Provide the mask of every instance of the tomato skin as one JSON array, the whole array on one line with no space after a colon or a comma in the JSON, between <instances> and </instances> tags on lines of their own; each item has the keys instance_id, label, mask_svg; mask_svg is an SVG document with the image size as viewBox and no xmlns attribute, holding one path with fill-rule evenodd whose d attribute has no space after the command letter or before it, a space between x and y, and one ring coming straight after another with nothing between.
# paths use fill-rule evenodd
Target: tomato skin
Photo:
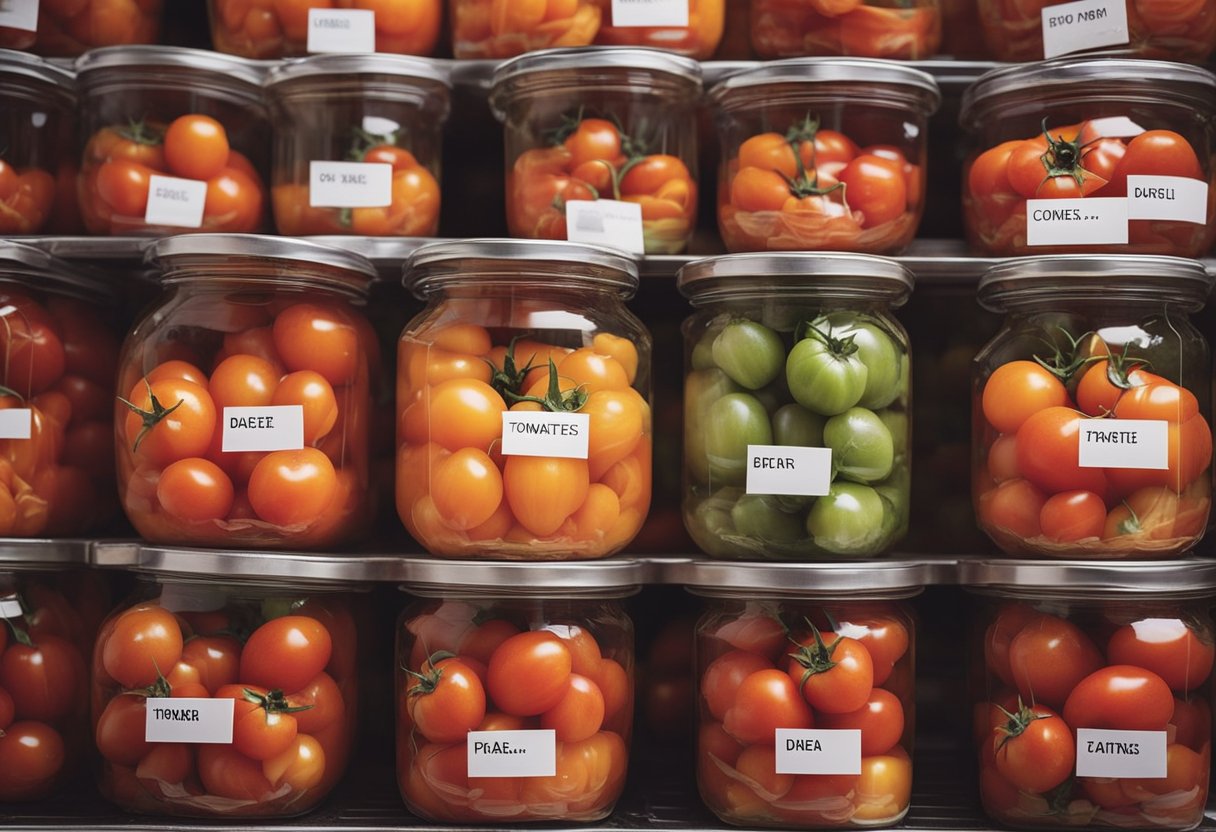
<instances>
[{"instance_id":1,"label":"tomato skin","mask_svg":"<svg viewBox=\"0 0 1216 832\"><path fill-rule=\"evenodd\" d=\"M540 715L540 728L555 730L557 742L580 742L589 739L599 732L605 715L605 701L599 687L593 680L572 672L568 678L567 688L558 703L552 708Z\"/></svg>"},{"instance_id":2,"label":"tomato skin","mask_svg":"<svg viewBox=\"0 0 1216 832\"><path fill-rule=\"evenodd\" d=\"M207 744L201 744L197 747L198 759L198 773L203 786L210 795L237 800L261 802L274 790L264 774L261 764L243 755L232 746Z\"/></svg>"},{"instance_id":3,"label":"tomato skin","mask_svg":"<svg viewBox=\"0 0 1216 832\"><path fill-rule=\"evenodd\" d=\"M773 669L773 664L766 658L755 653L739 650L722 654L708 666L701 679L700 690L711 715L715 719L721 721L733 705L736 694L741 683L752 674L761 670Z\"/></svg>"},{"instance_id":4,"label":"tomato skin","mask_svg":"<svg viewBox=\"0 0 1216 832\"><path fill-rule=\"evenodd\" d=\"M621 155L621 137L615 125L606 119L587 118L581 121L576 129L564 142L566 149L570 151L571 157L570 165L572 169L588 161L601 160L612 161Z\"/></svg>"},{"instance_id":5,"label":"tomato skin","mask_svg":"<svg viewBox=\"0 0 1216 832\"><path fill-rule=\"evenodd\" d=\"M0 770L5 774L0 780L0 801L31 800L46 796L54 786L56 779L66 760L65 744L60 734L50 726L40 721L21 721L11 724L0 736Z\"/></svg>"},{"instance_id":6,"label":"tomato skin","mask_svg":"<svg viewBox=\"0 0 1216 832\"><path fill-rule=\"evenodd\" d=\"M1009 659L1013 681L1024 702L1031 704L1041 704L1056 709L1062 707L1075 687L1085 678L1103 666L1102 654L1088 636L1071 622L1048 614L1043 614L1026 624L1010 642ZM1065 720L1071 727L1076 725L1066 715Z\"/></svg>"},{"instance_id":7,"label":"tomato skin","mask_svg":"<svg viewBox=\"0 0 1216 832\"><path fill-rule=\"evenodd\" d=\"M738 687L733 705L727 712L723 724L724 730L738 741L745 744L766 743L772 745L777 728L806 729L814 726L811 709L788 673L775 669L754 672L745 678Z\"/></svg>"},{"instance_id":8,"label":"tomato skin","mask_svg":"<svg viewBox=\"0 0 1216 832\"><path fill-rule=\"evenodd\" d=\"M218 175L228 163L230 147L225 129L219 122L208 116L197 114L188 114L175 119L166 130L163 144L165 161L172 173L181 177L199 180L208 180Z\"/></svg>"},{"instance_id":9,"label":"tomato skin","mask_svg":"<svg viewBox=\"0 0 1216 832\"><path fill-rule=\"evenodd\" d=\"M780 211L791 196L790 188L780 174L774 170L766 170L756 167L745 167L740 169L731 181L730 190L730 203L742 211Z\"/></svg>"},{"instance_id":10,"label":"tomato skin","mask_svg":"<svg viewBox=\"0 0 1216 832\"><path fill-rule=\"evenodd\" d=\"M996 769L1002 776L1022 790L1033 793L1042 793L1051 790L1071 776L1076 757L1075 743L1068 723L1049 708L1039 705L1028 709L1031 718L1021 733L1012 737L999 727L992 731L992 752L995 758Z\"/></svg>"},{"instance_id":11,"label":"tomato skin","mask_svg":"<svg viewBox=\"0 0 1216 832\"><path fill-rule=\"evenodd\" d=\"M156 605L144 604L125 611L114 622L110 635L99 645L102 665L107 673L126 689L136 689L151 686L163 670L171 670L182 657L183 641L181 629L173 614Z\"/></svg>"},{"instance_id":12,"label":"tomato skin","mask_svg":"<svg viewBox=\"0 0 1216 832\"><path fill-rule=\"evenodd\" d=\"M326 454L316 448L305 448L297 451L277 451L269 453L258 462L249 477L248 498L254 510L260 518L276 526L291 527L312 522L331 504L338 485L337 473L332 462Z\"/></svg>"},{"instance_id":13,"label":"tomato skin","mask_svg":"<svg viewBox=\"0 0 1216 832\"><path fill-rule=\"evenodd\" d=\"M873 685L882 686L891 675L895 666L907 653L910 646L910 636L907 626L894 615L880 614L848 614L841 615L835 632L840 636L854 639L864 647L871 657L873 668Z\"/></svg>"},{"instance_id":14,"label":"tomato skin","mask_svg":"<svg viewBox=\"0 0 1216 832\"><path fill-rule=\"evenodd\" d=\"M146 697L136 694L119 694L109 701L97 719L95 734L96 747L104 759L112 763L127 766L136 766L152 747L145 739L146 711Z\"/></svg>"},{"instance_id":15,"label":"tomato skin","mask_svg":"<svg viewBox=\"0 0 1216 832\"><path fill-rule=\"evenodd\" d=\"M300 690L324 670L331 657L333 644L330 632L317 619L300 615L287 615L267 621L251 634L241 654L239 679L247 683L292 694Z\"/></svg>"},{"instance_id":16,"label":"tomato skin","mask_svg":"<svg viewBox=\"0 0 1216 832\"><path fill-rule=\"evenodd\" d=\"M1111 665L1095 671L1078 682L1068 697L1063 709L1064 720L1072 727L1098 728L1120 730L1161 731L1169 723L1174 711L1174 698L1166 682L1150 671L1130 665Z\"/></svg>"},{"instance_id":17,"label":"tomato skin","mask_svg":"<svg viewBox=\"0 0 1216 832\"><path fill-rule=\"evenodd\" d=\"M1102 469L1079 467L1080 433L1084 416L1068 407L1049 407L1032 414L1017 431L1017 455L1018 469L1027 480L1049 494L1075 490L1089 491L1098 494L1106 493L1107 481Z\"/></svg>"},{"instance_id":18,"label":"tomato skin","mask_svg":"<svg viewBox=\"0 0 1216 832\"><path fill-rule=\"evenodd\" d=\"M1131 139L1127 144L1125 152L1116 167L1108 189L1112 196L1125 196L1127 192L1127 175L1177 176L1201 180L1205 178L1196 152L1187 140L1179 134L1168 130L1149 130Z\"/></svg>"},{"instance_id":19,"label":"tomato skin","mask_svg":"<svg viewBox=\"0 0 1216 832\"><path fill-rule=\"evenodd\" d=\"M406 691L409 714L417 728L428 741L438 743L462 743L467 733L478 728L486 714L486 697L482 682L477 673L465 662L457 658L448 658L440 661L431 668L424 664L421 677L412 683Z\"/></svg>"},{"instance_id":20,"label":"tomato skin","mask_svg":"<svg viewBox=\"0 0 1216 832\"><path fill-rule=\"evenodd\" d=\"M233 737L232 748L253 760L264 761L279 755L292 746L298 732L297 722L293 715L279 712L249 699L248 694L264 696L269 693L266 689L242 684L224 686L218 690L214 698L230 698L234 700Z\"/></svg>"},{"instance_id":21,"label":"tomato skin","mask_svg":"<svg viewBox=\"0 0 1216 832\"><path fill-rule=\"evenodd\" d=\"M1203 683L1211 674L1216 648L1183 621L1175 618L1146 618L1125 625L1113 633L1107 645L1108 660L1114 664L1134 665L1159 675L1173 691L1182 692L1193 690Z\"/></svg>"},{"instance_id":22,"label":"tomato skin","mask_svg":"<svg viewBox=\"0 0 1216 832\"><path fill-rule=\"evenodd\" d=\"M1064 406L1068 400L1067 390L1058 378L1036 362L1021 360L1004 363L995 370L985 383L982 396L983 413L989 424L1002 434L1014 434L1034 414L1047 408Z\"/></svg>"},{"instance_id":23,"label":"tomato skin","mask_svg":"<svg viewBox=\"0 0 1216 832\"><path fill-rule=\"evenodd\" d=\"M518 716L536 716L556 706L565 694L572 669L572 654L556 635L547 631L529 631L511 637L502 642L493 654L487 667L486 688L495 704L506 714Z\"/></svg>"},{"instance_id":24,"label":"tomato skin","mask_svg":"<svg viewBox=\"0 0 1216 832\"><path fill-rule=\"evenodd\" d=\"M1070 542L1102 537L1107 517L1106 507L1102 497L1089 491L1063 491L1047 499L1041 510L1040 523L1043 535L1053 540Z\"/></svg>"},{"instance_id":25,"label":"tomato skin","mask_svg":"<svg viewBox=\"0 0 1216 832\"><path fill-rule=\"evenodd\" d=\"M845 187L845 199L850 208L864 213L863 228L871 228L895 220L907 210L907 187L901 164L869 153L853 158L840 174L840 181Z\"/></svg>"},{"instance_id":26,"label":"tomato skin","mask_svg":"<svg viewBox=\"0 0 1216 832\"><path fill-rule=\"evenodd\" d=\"M978 506L981 523L986 529L1004 530L1022 539L1035 538L1042 534L1041 517L1047 498L1041 491L1025 479L1017 478L1003 481L996 488L981 495Z\"/></svg>"},{"instance_id":27,"label":"tomato skin","mask_svg":"<svg viewBox=\"0 0 1216 832\"><path fill-rule=\"evenodd\" d=\"M873 663L868 651L858 642L850 638L842 638L833 632L821 636L826 649L819 649L813 636L802 640L800 649L796 649L797 656L789 660L787 673L816 713L837 714L853 712L865 706L873 687ZM818 670L818 664L826 659L832 666L825 670Z\"/></svg>"},{"instance_id":28,"label":"tomato skin","mask_svg":"<svg viewBox=\"0 0 1216 832\"><path fill-rule=\"evenodd\" d=\"M905 724L903 707L898 697L886 690L877 687L872 689L864 705L855 711L846 713L823 713L817 723L822 728L831 730L856 729L861 731L861 753L863 757L885 754L897 745L903 733Z\"/></svg>"}]
</instances>

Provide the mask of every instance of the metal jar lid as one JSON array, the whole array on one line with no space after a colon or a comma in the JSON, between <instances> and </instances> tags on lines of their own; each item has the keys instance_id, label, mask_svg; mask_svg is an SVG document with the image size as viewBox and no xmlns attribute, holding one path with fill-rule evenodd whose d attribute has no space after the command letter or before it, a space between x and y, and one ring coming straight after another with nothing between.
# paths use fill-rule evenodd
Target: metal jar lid
<instances>
[{"instance_id":1,"label":"metal jar lid","mask_svg":"<svg viewBox=\"0 0 1216 832\"><path fill-rule=\"evenodd\" d=\"M1171 597L1210 596L1216 594L1216 561L1198 559L1144 562L1112 561L1048 561L1005 559L963 561L960 566L959 584L969 587L1029 596L1066 597L1070 596Z\"/></svg>"},{"instance_id":2,"label":"metal jar lid","mask_svg":"<svg viewBox=\"0 0 1216 832\"><path fill-rule=\"evenodd\" d=\"M758 293L769 295L783 292L824 295L882 301L894 307L906 302L914 286L914 274L897 260L880 256L848 253L789 253L734 254L696 260L681 267L677 273L677 289L695 305L725 299L740 299Z\"/></svg>"},{"instance_id":3,"label":"metal jar lid","mask_svg":"<svg viewBox=\"0 0 1216 832\"><path fill-rule=\"evenodd\" d=\"M85 53L74 63L81 91L119 77L126 83L132 79L165 82L165 71L184 70L200 74L200 82L208 89L219 87L258 94L267 64L208 50L150 45L131 45L97 48Z\"/></svg>"},{"instance_id":4,"label":"metal jar lid","mask_svg":"<svg viewBox=\"0 0 1216 832\"><path fill-rule=\"evenodd\" d=\"M39 57L15 50L0 49L0 77L9 77L18 76L44 82L72 94L75 90L74 73Z\"/></svg>"},{"instance_id":5,"label":"metal jar lid","mask_svg":"<svg viewBox=\"0 0 1216 832\"><path fill-rule=\"evenodd\" d=\"M0 282L14 280L28 283L30 287L83 298L93 302L113 304L113 288L98 278L92 277L77 266L59 258L35 246L10 240L0 240Z\"/></svg>"},{"instance_id":6,"label":"metal jar lid","mask_svg":"<svg viewBox=\"0 0 1216 832\"><path fill-rule=\"evenodd\" d=\"M713 597L736 597L865 598L905 598L919 594L926 585L938 582L938 570L953 567L954 563L907 560L792 563L780 562L741 562L698 559L672 563L664 569L666 582L681 584L695 594Z\"/></svg>"},{"instance_id":7,"label":"metal jar lid","mask_svg":"<svg viewBox=\"0 0 1216 832\"><path fill-rule=\"evenodd\" d=\"M729 75L710 90L710 96L717 103L728 108L735 103L746 106L766 106L768 97L756 91L756 87L774 85L804 85L807 92L819 95L830 94L833 86L849 85L845 103L879 100L906 100L927 115L935 111L941 102L941 93L936 80L928 74L899 62L864 58L794 58L769 62Z\"/></svg>"},{"instance_id":8,"label":"metal jar lid","mask_svg":"<svg viewBox=\"0 0 1216 832\"><path fill-rule=\"evenodd\" d=\"M1203 307L1215 281L1198 261L1177 257L1138 255L1098 255L1075 254L1007 259L989 268L981 278L977 290L977 299L986 308L998 312L1023 303L1050 300L1086 299L1116 301L1135 298L1157 303L1168 301L1193 311Z\"/></svg>"},{"instance_id":9,"label":"metal jar lid","mask_svg":"<svg viewBox=\"0 0 1216 832\"><path fill-rule=\"evenodd\" d=\"M407 81L428 82L440 85L448 89L452 88L451 73L447 66L436 61L417 57L384 53L363 54L321 54L282 62L271 68L264 82L266 89L286 82L301 79L324 79L361 75L380 75L393 76Z\"/></svg>"},{"instance_id":10,"label":"metal jar lid","mask_svg":"<svg viewBox=\"0 0 1216 832\"><path fill-rule=\"evenodd\" d=\"M128 569L153 574L244 583L268 582L309 585L360 584L394 579L395 559L385 556L334 555L271 551L254 552L162 547L133 542L103 542L93 544L91 563L100 567Z\"/></svg>"},{"instance_id":11,"label":"metal jar lid","mask_svg":"<svg viewBox=\"0 0 1216 832\"><path fill-rule=\"evenodd\" d=\"M402 590L416 595L441 596L452 593L518 597L625 597L638 591L647 578L645 564L631 558L615 558L599 561L545 561L541 562L448 560L423 557L398 559L398 574Z\"/></svg>"}]
</instances>

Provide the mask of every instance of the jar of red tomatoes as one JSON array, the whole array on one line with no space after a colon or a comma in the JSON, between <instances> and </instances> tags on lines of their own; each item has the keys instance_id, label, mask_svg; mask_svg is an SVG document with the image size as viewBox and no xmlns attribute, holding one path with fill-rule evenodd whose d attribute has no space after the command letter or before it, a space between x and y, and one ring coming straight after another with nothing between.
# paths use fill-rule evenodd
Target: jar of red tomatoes
<instances>
[{"instance_id":1,"label":"jar of red tomatoes","mask_svg":"<svg viewBox=\"0 0 1216 832\"><path fill-rule=\"evenodd\" d=\"M274 129L272 192L276 230L286 235L434 236L438 229L440 202L439 173L443 123L448 114L449 72L420 59L386 55L323 55L281 64L271 71L266 82Z\"/></svg>"},{"instance_id":2,"label":"jar of red tomatoes","mask_svg":"<svg viewBox=\"0 0 1216 832\"><path fill-rule=\"evenodd\" d=\"M752 48L761 59L809 56L854 56L871 58L921 60L937 53L942 33L942 16L938 0L915 0L893 4L863 0L751 0L750 30Z\"/></svg>"},{"instance_id":3,"label":"jar of red tomatoes","mask_svg":"<svg viewBox=\"0 0 1216 832\"><path fill-rule=\"evenodd\" d=\"M440 562L417 559L406 562L404 590L416 596L400 615L397 631L396 693L397 775L402 796L412 814L431 821L466 823L590 822L609 816L623 789L628 765L634 700L634 629L621 600L636 592L643 577L638 562L623 560L600 564L499 564Z\"/></svg>"},{"instance_id":4,"label":"jar of red tomatoes","mask_svg":"<svg viewBox=\"0 0 1216 832\"><path fill-rule=\"evenodd\" d=\"M696 628L697 715L696 776L701 799L722 820L733 825L799 829L894 826L908 811L913 770L915 619L906 599L919 593L927 579L925 567L915 563L886 564L879 562L804 566L692 561L677 567L677 575L692 593L703 596L703 612Z\"/></svg>"},{"instance_id":5,"label":"jar of red tomatoes","mask_svg":"<svg viewBox=\"0 0 1216 832\"><path fill-rule=\"evenodd\" d=\"M123 346L115 407L119 497L135 529L150 542L228 547L314 549L339 545L363 534L373 512L368 455L372 380L379 377L379 346L362 308L374 269L363 257L305 241L242 235L189 235L162 239L149 251L164 290L160 301L131 332Z\"/></svg>"},{"instance_id":6,"label":"jar of red tomatoes","mask_svg":"<svg viewBox=\"0 0 1216 832\"><path fill-rule=\"evenodd\" d=\"M1200 257L1210 250L1216 237L1216 189L1210 187L1216 174L1211 135L1216 126L1216 77L1202 68L1165 62L1108 58L1077 58L995 70L985 75L965 92L959 121L967 132L968 153L963 182L964 221L970 245L979 253L1002 256L1073 252L1116 252Z\"/></svg>"},{"instance_id":7,"label":"jar of red tomatoes","mask_svg":"<svg viewBox=\"0 0 1216 832\"><path fill-rule=\"evenodd\" d=\"M1216 573L1209 562L1122 565L1111 563L1037 563L1029 561L976 561L965 565L962 579L979 595L972 641L973 729L980 774L979 789L984 809L997 823L1014 827L1193 829L1203 820L1209 784L1213 653L1211 599L1216 590Z\"/></svg>"},{"instance_id":8,"label":"jar of red tomatoes","mask_svg":"<svg viewBox=\"0 0 1216 832\"><path fill-rule=\"evenodd\" d=\"M981 305L1006 315L1003 328L976 357L973 366L973 495L980 526L1007 554L1073 558L1165 558L1183 554L1198 542L1208 525L1212 489L1211 366L1208 343L1188 316L1202 307L1214 282L1199 263L1178 258L1137 256L1095 257L1064 255L1008 261L989 270L978 285Z\"/></svg>"},{"instance_id":9,"label":"jar of red tomatoes","mask_svg":"<svg viewBox=\"0 0 1216 832\"><path fill-rule=\"evenodd\" d=\"M697 60L707 60L714 56L724 32L727 0L688 0L687 5L683 3L649 4L632 4L618 0L597 0L601 10L601 24L595 39L597 45L638 46L670 50Z\"/></svg>"},{"instance_id":10,"label":"jar of red tomatoes","mask_svg":"<svg viewBox=\"0 0 1216 832\"><path fill-rule=\"evenodd\" d=\"M639 253L676 254L684 250L695 227L697 200L696 112L701 92L701 71L697 62L673 54L641 48L609 47L592 50L558 50L520 57L496 68L490 104L505 127L507 225L511 236L608 244Z\"/></svg>"},{"instance_id":11,"label":"jar of red tomatoes","mask_svg":"<svg viewBox=\"0 0 1216 832\"><path fill-rule=\"evenodd\" d=\"M322 800L343 776L352 748L357 718L359 631L352 581L366 577L360 560L284 555L272 559L248 553L159 549L133 544L99 544L95 558L100 564L134 569L140 581L134 596L112 613L100 629L92 655L92 718L100 765L98 784L102 795L125 810L147 814L219 818L286 817L303 814Z\"/></svg>"},{"instance_id":12,"label":"jar of red tomatoes","mask_svg":"<svg viewBox=\"0 0 1216 832\"><path fill-rule=\"evenodd\" d=\"M163 0L40 0L12 0L0 13L0 46L19 49L30 49L42 55L56 57L75 57L92 48L122 45L155 43L159 40L163 13Z\"/></svg>"},{"instance_id":13,"label":"jar of red tomatoes","mask_svg":"<svg viewBox=\"0 0 1216 832\"><path fill-rule=\"evenodd\" d=\"M92 234L168 234L188 231L247 232L262 229L266 211L265 172L269 153L269 128L261 94L262 69L250 62L208 51L146 46L95 50L77 60L77 78L81 101L80 131L84 144L77 188L85 227Z\"/></svg>"},{"instance_id":14,"label":"jar of red tomatoes","mask_svg":"<svg viewBox=\"0 0 1216 832\"><path fill-rule=\"evenodd\" d=\"M912 242L925 205L927 121L941 101L937 84L928 74L894 63L857 59L794 59L766 64L728 77L709 93L717 108L721 158L719 170L718 221L728 251L786 250L841 250L885 254L898 252Z\"/></svg>"},{"instance_id":15,"label":"jar of red tomatoes","mask_svg":"<svg viewBox=\"0 0 1216 832\"><path fill-rule=\"evenodd\" d=\"M598 247L550 242L478 240L429 244L415 251L407 264L405 282L428 306L405 327L398 344L396 497L399 516L415 539L437 556L535 560L585 559L609 556L629 544L647 517L651 493L650 335L623 303L637 288L637 264L619 252Z\"/></svg>"}]
</instances>

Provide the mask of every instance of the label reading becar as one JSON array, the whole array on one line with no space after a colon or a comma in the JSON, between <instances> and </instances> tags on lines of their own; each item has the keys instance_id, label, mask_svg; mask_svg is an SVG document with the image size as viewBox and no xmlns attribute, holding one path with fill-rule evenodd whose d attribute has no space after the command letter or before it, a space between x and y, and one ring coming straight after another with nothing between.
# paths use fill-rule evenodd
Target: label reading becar
<instances>
[{"instance_id":1,"label":"label reading becar","mask_svg":"<svg viewBox=\"0 0 1216 832\"><path fill-rule=\"evenodd\" d=\"M301 450L304 446L303 405L282 405L278 406L244 407L225 407L223 413L222 452L268 451Z\"/></svg>"},{"instance_id":2,"label":"label reading becar","mask_svg":"<svg viewBox=\"0 0 1216 832\"><path fill-rule=\"evenodd\" d=\"M20 601L14 597L0 598L0 619L14 619L22 617L24 613L22 609Z\"/></svg>"},{"instance_id":3,"label":"label reading becar","mask_svg":"<svg viewBox=\"0 0 1216 832\"><path fill-rule=\"evenodd\" d=\"M567 237L568 241L611 246L642 255L645 248L642 223L641 206L636 203L601 199L592 201L584 200L574 200L566 202Z\"/></svg>"},{"instance_id":4,"label":"label reading becar","mask_svg":"<svg viewBox=\"0 0 1216 832\"><path fill-rule=\"evenodd\" d=\"M508 456L537 456L587 459L589 452L589 415L576 413L533 412L507 411L502 414L502 454Z\"/></svg>"},{"instance_id":5,"label":"label reading becar","mask_svg":"<svg viewBox=\"0 0 1216 832\"><path fill-rule=\"evenodd\" d=\"M807 729L780 729L776 729L776 765L775 770L777 774L856 775L861 774L861 731L857 729L835 730Z\"/></svg>"},{"instance_id":6,"label":"label reading becar","mask_svg":"<svg viewBox=\"0 0 1216 832\"><path fill-rule=\"evenodd\" d=\"M0 27L4 27L29 31L37 31L39 0L0 0Z\"/></svg>"},{"instance_id":7,"label":"label reading becar","mask_svg":"<svg viewBox=\"0 0 1216 832\"><path fill-rule=\"evenodd\" d=\"M1078 728L1076 732L1076 776L1083 777L1125 778L1163 778L1167 776L1167 731L1132 731Z\"/></svg>"},{"instance_id":8,"label":"label reading becar","mask_svg":"<svg viewBox=\"0 0 1216 832\"><path fill-rule=\"evenodd\" d=\"M472 731L467 734L467 777L547 777L556 775L556 742L554 730L513 730L509 731Z\"/></svg>"},{"instance_id":9,"label":"label reading becar","mask_svg":"<svg viewBox=\"0 0 1216 832\"><path fill-rule=\"evenodd\" d=\"M309 8L307 50L311 53L367 53L376 51L375 30L375 12L370 10L346 9L327 9Z\"/></svg>"},{"instance_id":10,"label":"label reading becar","mask_svg":"<svg viewBox=\"0 0 1216 832\"><path fill-rule=\"evenodd\" d=\"M150 176L149 195L144 220L149 225L197 228L202 225L207 193L207 183L202 181L155 175Z\"/></svg>"},{"instance_id":11,"label":"label reading becar","mask_svg":"<svg viewBox=\"0 0 1216 832\"><path fill-rule=\"evenodd\" d=\"M1168 220L1200 224L1207 224L1208 193L1209 185L1203 181L1186 177L1162 176L1128 175L1127 179L1128 203L1128 215L1130 220Z\"/></svg>"},{"instance_id":12,"label":"label reading becar","mask_svg":"<svg viewBox=\"0 0 1216 832\"><path fill-rule=\"evenodd\" d=\"M1027 244L1031 246L1121 244L1128 243L1128 204L1124 197L1113 198L1027 199Z\"/></svg>"},{"instance_id":13,"label":"label reading becar","mask_svg":"<svg viewBox=\"0 0 1216 832\"><path fill-rule=\"evenodd\" d=\"M146 742L167 743L231 744L233 735L233 724L235 700L226 698L147 698L146 705L145 738Z\"/></svg>"},{"instance_id":14,"label":"label reading becar","mask_svg":"<svg viewBox=\"0 0 1216 832\"><path fill-rule=\"evenodd\" d=\"M1102 468L1109 467L1135 469L1164 470L1168 468L1168 423L1164 420L1098 419L1080 419L1080 428L1078 466L1085 468Z\"/></svg>"},{"instance_id":15,"label":"label reading becar","mask_svg":"<svg viewBox=\"0 0 1216 832\"><path fill-rule=\"evenodd\" d=\"M1046 7L1041 10L1041 20L1045 59L1078 51L1108 46L1126 44L1130 41L1125 0L1079 0Z\"/></svg>"},{"instance_id":16,"label":"label reading becar","mask_svg":"<svg viewBox=\"0 0 1216 832\"><path fill-rule=\"evenodd\" d=\"M27 408L13 408L0 411L0 439L30 439L32 431L32 411Z\"/></svg>"},{"instance_id":17,"label":"label reading becar","mask_svg":"<svg viewBox=\"0 0 1216 832\"><path fill-rule=\"evenodd\" d=\"M385 163L311 161L310 166L310 187L309 191L310 207L349 208L373 208L390 206L392 202L392 165Z\"/></svg>"},{"instance_id":18,"label":"label reading becar","mask_svg":"<svg viewBox=\"0 0 1216 832\"><path fill-rule=\"evenodd\" d=\"M687 27L689 23L689 0L612 0L611 7L612 16L611 25L615 27Z\"/></svg>"},{"instance_id":19,"label":"label reading becar","mask_svg":"<svg viewBox=\"0 0 1216 832\"><path fill-rule=\"evenodd\" d=\"M832 476L831 465L831 448L763 445L749 445L747 457L746 494L805 496L822 496L829 493Z\"/></svg>"}]
</instances>

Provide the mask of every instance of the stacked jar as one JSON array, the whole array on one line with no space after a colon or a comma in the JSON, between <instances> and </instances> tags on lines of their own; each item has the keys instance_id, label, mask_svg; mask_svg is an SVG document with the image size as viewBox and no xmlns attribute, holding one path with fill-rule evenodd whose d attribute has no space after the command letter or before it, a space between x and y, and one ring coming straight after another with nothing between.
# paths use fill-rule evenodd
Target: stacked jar
<instances>
[{"instance_id":1,"label":"stacked jar","mask_svg":"<svg viewBox=\"0 0 1216 832\"><path fill-rule=\"evenodd\" d=\"M0 46L17 49L31 49L41 55L53 57L76 57L93 48L124 45L156 43L160 35L164 0L74 0L67 2L52 0L19 0L5 9L0 28Z\"/></svg>"},{"instance_id":2,"label":"stacked jar","mask_svg":"<svg viewBox=\"0 0 1216 832\"><path fill-rule=\"evenodd\" d=\"M752 48L759 57L767 59L806 56L852 56L889 59L922 60L936 54L942 35L942 14L937 0L914 0L908 3L893 5L863 0L811 0L805 3L788 0L752 0L750 7L750 31Z\"/></svg>"}]
</instances>

